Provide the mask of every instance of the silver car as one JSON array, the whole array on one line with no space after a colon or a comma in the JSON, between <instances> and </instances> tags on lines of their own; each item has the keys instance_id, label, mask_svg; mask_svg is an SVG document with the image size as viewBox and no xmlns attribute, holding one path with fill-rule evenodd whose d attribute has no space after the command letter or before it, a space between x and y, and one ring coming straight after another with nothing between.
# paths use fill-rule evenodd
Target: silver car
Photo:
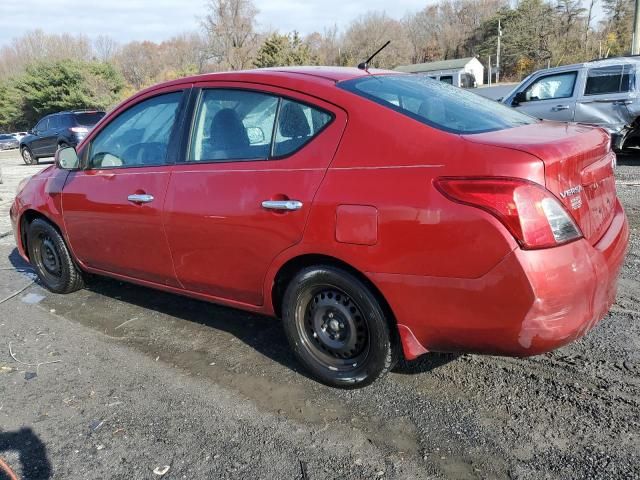
<instances>
[{"instance_id":1,"label":"silver car","mask_svg":"<svg viewBox=\"0 0 640 480\"><path fill-rule=\"evenodd\" d=\"M640 146L640 57L620 57L558 67L537 71L525 78L502 102L535 117L552 120L571 121L601 126L611 133L615 150L620 150L627 147Z\"/></svg>"},{"instance_id":2,"label":"silver car","mask_svg":"<svg viewBox=\"0 0 640 480\"><path fill-rule=\"evenodd\" d=\"M8 134L0 134L0 150L17 149L19 145L19 141L12 135Z\"/></svg>"}]
</instances>

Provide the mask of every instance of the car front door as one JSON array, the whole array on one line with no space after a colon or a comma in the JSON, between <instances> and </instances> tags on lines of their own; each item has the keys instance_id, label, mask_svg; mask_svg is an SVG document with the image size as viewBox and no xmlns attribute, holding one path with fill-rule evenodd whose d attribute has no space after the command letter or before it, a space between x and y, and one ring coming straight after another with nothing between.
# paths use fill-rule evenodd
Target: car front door
<instances>
[{"instance_id":1,"label":"car front door","mask_svg":"<svg viewBox=\"0 0 640 480\"><path fill-rule=\"evenodd\" d=\"M521 89L516 96L517 101L512 104L517 109L537 118L562 121L573 121L577 92L576 86L579 72L575 69L551 74L542 75L535 78Z\"/></svg>"},{"instance_id":2,"label":"car front door","mask_svg":"<svg viewBox=\"0 0 640 480\"><path fill-rule=\"evenodd\" d=\"M48 131L48 126L50 117L49 116L40 120L33 129L33 133L34 137L29 146L33 154L37 156L43 156L46 142L46 135Z\"/></svg>"},{"instance_id":3,"label":"car front door","mask_svg":"<svg viewBox=\"0 0 640 480\"><path fill-rule=\"evenodd\" d=\"M47 156L53 156L57 149L58 143L57 145L58 136L61 126L61 116L58 114L49 116L48 126L45 132L42 136L42 149L40 155Z\"/></svg>"},{"instance_id":4,"label":"car front door","mask_svg":"<svg viewBox=\"0 0 640 480\"><path fill-rule=\"evenodd\" d=\"M261 305L263 301L263 286L267 270L277 255L301 240L306 220L315 194L336 150L346 123L346 114L337 107L299 93L267 86L248 85L215 83L203 85L193 108L194 116L185 158L173 167L165 209L166 228L178 279L186 289L211 296L251 305Z\"/></svg>"},{"instance_id":5,"label":"car front door","mask_svg":"<svg viewBox=\"0 0 640 480\"><path fill-rule=\"evenodd\" d=\"M592 68L587 71L583 92L578 99L576 107L575 121L619 129L633 121L634 117L627 106L635 100L631 93L634 89L634 64L627 63L602 67Z\"/></svg>"},{"instance_id":6,"label":"car front door","mask_svg":"<svg viewBox=\"0 0 640 480\"><path fill-rule=\"evenodd\" d=\"M93 134L80 153L85 163L85 169L70 173L64 187L62 201L64 221L71 246L76 256L84 265L100 271L125 277L174 287L178 286L163 225L162 210L170 175L169 165L175 158L172 148L179 127L185 91L174 89L150 93L142 99L120 108L108 123Z\"/></svg>"}]
</instances>

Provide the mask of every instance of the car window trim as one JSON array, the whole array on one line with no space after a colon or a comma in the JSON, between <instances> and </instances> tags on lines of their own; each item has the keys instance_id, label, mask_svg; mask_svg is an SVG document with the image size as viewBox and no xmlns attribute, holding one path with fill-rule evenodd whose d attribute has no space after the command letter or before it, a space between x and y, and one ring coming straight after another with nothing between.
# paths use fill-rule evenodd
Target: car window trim
<instances>
[{"instance_id":1,"label":"car window trim","mask_svg":"<svg viewBox=\"0 0 640 480\"><path fill-rule=\"evenodd\" d=\"M529 100L520 103L534 103L546 101L552 101L566 99L575 97L576 90L576 86L578 82L579 70L566 70L568 71L557 72L551 73L544 75L539 76L531 81L525 88L520 91L525 92L531 87L539 81L545 78L573 73L574 75L574 80L572 88L571 95L567 96L560 97L546 98L548 99ZM586 80L585 83L586 86Z\"/></svg>"},{"instance_id":2,"label":"car window trim","mask_svg":"<svg viewBox=\"0 0 640 480\"><path fill-rule=\"evenodd\" d=\"M177 137L179 132L178 128L182 126L182 121L185 113L186 105L186 100L191 91L191 87L185 87L183 84L182 88L178 88L174 90L161 91L153 95L146 96L128 106L122 110L105 124L95 134L87 146L83 148L81 159L82 165L82 169L86 171L109 170L124 170L128 169L171 166L176 163L176 155L180 150L173 144L178 141ZM176 93L182 92L176 113L176 118L169 137L169 142L167 146L167 151L164 163L160 163L151 165L109 166L94 168L90 164L93 143L103 130L123 114L140 104L146 101L165 95Z\"/></svg>"},{"instance_id":3,"label":"car window trim","mask_svg":"<svg viewBox=\"0 0 640 480\"><path fill-rule=\"evenodd\" d=\"M240 87L224 85L225 86L195 86L193 89L198 91L193 95L194 100L190 106L190 128L185 133L187 137L187 141L183 153L178 159L177 164L191 165L250 162L266 162L284 160L296 154L312 142L318 137L335 121L336 117L335 113L309 101L301 100L285 94L272 92L255 88ZM204 90L236 90L267 95L278 98L278 102L272 135L271 144L268 158L251 158L189 161L191 152L193 137L193 130L195 126L196 118ZM287 100L304 105L327 114L331 117L329 121L304 143L295 150L285 155L277 156L272 155L274 147L276 135L278 117L282 100Z\"/></svg>"}]
</instances>

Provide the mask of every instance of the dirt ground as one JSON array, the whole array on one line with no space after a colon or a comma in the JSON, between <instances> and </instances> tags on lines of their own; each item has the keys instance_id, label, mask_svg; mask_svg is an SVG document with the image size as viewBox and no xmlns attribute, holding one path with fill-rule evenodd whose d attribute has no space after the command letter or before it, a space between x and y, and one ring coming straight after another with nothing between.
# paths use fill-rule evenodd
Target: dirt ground
<instances>
[{"instance_id":1,"label":"dirt ground","mask_svg":"<svg viewBox=\"0 0 640 480\"><path fill-rule=\"evenodd\" d=\"M328 388L308 378L290 353L279 321L106 279L93 281L87 289L67 296L53 295L34 283L32 271L17 256L11 235L0 238L0 300L26 286L23 292L0 304L0 454L24 479L155 479L237 478L292 479L430 478L481 479L640 479L640 157L621 157L617 173L619 193L631 222L632 243L620 281L617 304L602 322L584 338L553 353L525 359L469 355L431 354L398 368L384 379L363 390L345 391ZM7 211L18 180L39 168L24 166L15 154L0 155L5 184L0 185L0 236L8 230Z\"/></svg>"}]
</instances>

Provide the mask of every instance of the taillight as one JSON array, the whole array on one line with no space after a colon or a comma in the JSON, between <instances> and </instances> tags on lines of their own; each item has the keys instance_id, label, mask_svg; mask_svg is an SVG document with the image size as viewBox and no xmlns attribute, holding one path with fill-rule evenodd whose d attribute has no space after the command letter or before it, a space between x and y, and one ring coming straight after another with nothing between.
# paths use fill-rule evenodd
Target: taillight
<instances>
[{"instance_id":1,"label":"taillight","mask_svg":"<svg viewBox=\"0 0 640 480\"><path fill-rule=\"evenodd\" d=\"M75 133L86 133L89 131L88 128L84 127L71 127L70 130Z\"/></svg>"},{"instance_id":2,"label":"taillight","mask_svg":"<svg viewBox=\"0 0 640 480\"><path fill-rule=\"evenodd\" d=\"M437 179L434 183L437 189L447 197L456 202L485 210L501 221L523 248L528 249L547 248L567 243L583 236L569 213L554 195L543 187L527 180L510 178L458 178L450 177Z\"/></svg>"}]
</instances>

